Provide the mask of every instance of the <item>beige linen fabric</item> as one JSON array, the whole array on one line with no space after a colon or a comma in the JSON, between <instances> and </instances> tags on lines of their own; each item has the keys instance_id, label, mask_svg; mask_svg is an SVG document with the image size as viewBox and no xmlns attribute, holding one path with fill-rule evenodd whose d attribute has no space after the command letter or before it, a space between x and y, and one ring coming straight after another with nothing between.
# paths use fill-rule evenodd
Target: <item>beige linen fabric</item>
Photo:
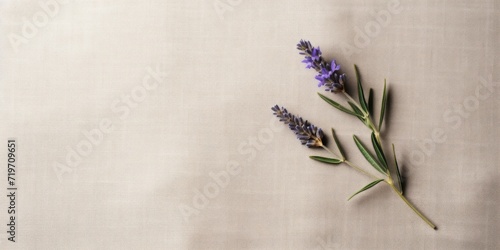
<instances>
[{"instance_id":1,"label":"beige linen fabric","mask_svg":"<svg viewBox=\"0 0 500 250\"><path fill-rule=\"evenodd\" d=\"M22 1L0 2L0 105L2 152L0 215L0 249L499 249L499 143L500 138L499 1L346 1L266 1L262 0L130 1ZM325 155L320 151L302 147L287 128L274 119L269 108L276 103L322 127L328 136L333 126L352 161L370 169L351 141L354 133L367 142L370 133L358 120L331 108L319 98L313 71L304 68L295 46L300 39L308 39L321 48L328 60L335 58L348 76L348 92L355 94L353 64L358 64L366 88L374 88L377 110L385 77L389 83L390 105L383 134L388 150L394 142L406 182L406 196L439 227L433 231L384 185L377 186L347 203L347 197L370 181L346 166L326 166L308 159L309 155ZM16 243L8 242L7 141L9 137L17 140ZM335 100L342 101L341 96L330 95Z\"/></svg>"}]
</instances>

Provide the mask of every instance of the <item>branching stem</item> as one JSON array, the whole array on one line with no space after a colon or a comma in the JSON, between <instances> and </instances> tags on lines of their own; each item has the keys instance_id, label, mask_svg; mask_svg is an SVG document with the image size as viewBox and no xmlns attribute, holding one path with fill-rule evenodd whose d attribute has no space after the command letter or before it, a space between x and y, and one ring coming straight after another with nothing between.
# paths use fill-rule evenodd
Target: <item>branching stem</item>
<instances>
[{"instance_id":1,"label":"branching stem","mask_svg":"<svg viewBox=\"0 0 500 250\"><path fill-rule=\"evenodd\" d=\"M363 173L362 174L374 179L381 179L371 174L353 163L347 160L343 157L340 157L335 153L328 148L326 146L322 145L322 148L336 157L341 159L343 163L344 163L361 173Z\"/></svg>"},{"instance_id":2,"label":"branching stem","mask_svg":"<svg viewBox=\"0 0 500 250\"><path fill-rule=\"evenodd\" d=\"M433 229L437 229L437 227L427 218L416 209L413 205L413 204L408 201L399 190L395 187L390 171L389 172L388 179L385 179L385 181L404 202L423 220ZM360 106L357 101L354 100L347 92L343 91L343 93L350 102L354 103L364 115L366 121L366 125L371 129L374 134L376 139L381 146L382 144L382 140L381 140L379 128L377 128L374 124L371 119L370 114L360 107ZM373 178L377 178L372 175L371 176Z\"/></svg>"}]
</instances>

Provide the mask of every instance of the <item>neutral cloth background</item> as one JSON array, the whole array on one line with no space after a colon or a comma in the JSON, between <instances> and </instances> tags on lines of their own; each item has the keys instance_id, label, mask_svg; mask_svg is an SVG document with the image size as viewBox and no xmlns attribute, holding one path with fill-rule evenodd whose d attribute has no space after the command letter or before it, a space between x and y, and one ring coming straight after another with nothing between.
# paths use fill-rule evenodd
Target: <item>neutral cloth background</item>
<instances>
[{"instance_id":1,"label":"neutral cloth background","mask_svg":"<svg viewBox=\"0 0 500 250\"><path fill-rule=\"evenodd\" d=\"M116 1L0 1L0 105L2 152L0 215L0 249L496 249L500 248L499 178L500 103L499 46L499 1L346 1L182 0ZM367 142L370 132L358 120L335 110L318 98L314 72L304 69L295 46L300 39L308 39L321 48L328 60L335 58L348 76L348 92L355 94L352 64L358 63L366 88L374 88L378 108L384 77L388 80L391 98L384 135L387 150L394 142L406 182L406 196L439 227L433 231L383 184L348 202L346 198L370 180L345 166L328 166L309 160L308 155L324 153L301 146L285 126L275 122L269 107L278 104L322 127L330 137L330 127L334 127L351 160L370 169L351 141L354 133ZM6 138L18 139L16 244L7 240ZM343 102L342 97L331 94L331 98ZM434 132L444 134L432 140Z\"/></svg>"}]
</instances>

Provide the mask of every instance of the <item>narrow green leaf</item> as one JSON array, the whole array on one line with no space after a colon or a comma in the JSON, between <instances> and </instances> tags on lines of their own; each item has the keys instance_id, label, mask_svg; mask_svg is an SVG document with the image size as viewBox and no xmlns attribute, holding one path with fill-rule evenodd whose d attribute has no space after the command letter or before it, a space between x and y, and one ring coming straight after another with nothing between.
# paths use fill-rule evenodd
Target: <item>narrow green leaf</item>
<instances>
[{"instance_id":1,"label":"narrow green leaf","mask_svg":"<svg viewBox=\"0 0 500 250\"><path fill-rule=\"evenodd\" d=\"M320 93L317 94L325 101L329 104L338 109L346 113L356 116L359 116L356 113L343 106L336 102L325 96Z\"/></svg>"},{"instance_id":2,"label":"narrow green leaf","mask_svg":"<svg viewBox=\"0 0 500 250\"><path fill-rule=\"evenodd\" d=\"M354 140L358 148L368 162L378 171L383 174L387 176L387 174L374 157L363 145L355 135L353 135Z\"/></svg>"},{"instance_id":3,"label":"narrow green leaf","mask_svg":"<svg viewBox=\"0 0 500 250\"><path fill-rule=\"evenodd\" d=\"M354 65L356 77L357 78L358 92L359 101L364 111L368 112L368 110L367 103L365 98L363 89L360 77L359 71L356 64Z\"/></svg>"},{"instance_id":4,"label":"narrow green leaf","mask_svg":"<svg viewBox=\"0 0 500 250\"><path fill-rule=\"evenodd\" d=\"M319 156L310 156L311 159L321 162L329 164L339 164L343 162L343 161L339 159L323 157Z\"/></svg>"},{"instance_id":5,"label":"narrow green leaf","mask_svg":"<svg viewBox=\"0 0 500 250\"><path fill-rule=\"evenodd\" d=\"M398 182L400 189L401 194L403 194L403 190L402 179L400 172L399 167L396 156L394 144L392 144L393 153L394 157L394 161L396 166L398 181Z\"/></svg>"},{"instance_id":6,"label":"narrow green leaf","mask_svg":"<svg viewBox=\"0 0 500 250\"><path fill-rule=\"evenodd\" d=\"M379 131L380 131L382 126L385 113L387 100L386 82L385 78L384 81L384 86L382 102L380 114L379 126L378 127Z\"/></svg>"},{"instance_id":7,"label":"narrow green leaf","mask_svg":"<svg viewBox=\"0 0 500 250\"><path fill-rule=\"evenodd\" d=\"M371 188L377 184L382 181L384 181L384 179L379 179L377 180L376 180L370 183L352 195L348 200L352 199L352 198L358 194Z\"/></svg>"},{"instance_id":8,"label":"narrow green leaf","mask_svg":"<svg viewBox=\"0 0 500 250\"><path fill-rule=\"evenodd\" d=\"M345 154L340 144L333 128L331 129L332 131L332 136L338 149L339 149L340 154L345 160Z\"/></svg>"},{"instance_id":9,"label":"narrow green leaf","mask_svg":"<svg viewBox=\"0 0 500 250\"><path fill-rule=\"evenodd\" d=\"M385 155L381 146L376 139L375 135L372 131L371 137L372 143L376 153L378 159L381 164L381 168L382 166L384 170L387 171L388 167L388 166Z\"/></svg>"},{"instance_id":10,"label":"narrow green leaf","mask_svg":"<svg viewBox=\"0 0 500 250\"><path fill-rule=\"evenodd\" d=\"M368 99L368 113L371 114L373 113L373 101L374 103L373 98L374 100L373 95L373 90L374 89L370 88Z\"/></svg>"},{"instance_id":11,"label":"narrow green leaf","mask_svg":"<svg viewBox=\"0 0 500 250\"><path fill-rule=\"evenodd\" d=\"M362 111L353 103L349 101L348 102L348 103L352 108L355 113L359 116L363 117L364 115Z\"/></svg>"},{"instance_id":12,"label":"narrow green leaf","mask_svg":"<svg viewBox=\"0 0 500 250\"><path fill-rule=\"evenodd\" d=\"M348 103L352 108L357 115L357 118L363 122L365 124L366 124L366 120L363 118L364 116L361 110L353 103L349 101L348 102Z\"/></svg>"}]
</instances>

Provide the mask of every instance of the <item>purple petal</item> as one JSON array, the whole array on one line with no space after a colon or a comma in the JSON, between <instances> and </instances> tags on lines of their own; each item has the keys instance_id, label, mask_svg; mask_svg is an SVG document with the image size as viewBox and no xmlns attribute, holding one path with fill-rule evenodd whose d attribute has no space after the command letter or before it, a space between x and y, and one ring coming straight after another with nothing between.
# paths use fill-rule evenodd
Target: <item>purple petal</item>
<instances>
[{"instance_id":1,"label":"purple petal","mask_svg":"<svg viewBox=\"0 0 500 250\"><path fill-rule=\"evenodd\" d=\"M335 60L332 60L331 65L331 69L332 71L336 71L340 69L340 65L337 65Z\"/></svg>"}]
</instances>

